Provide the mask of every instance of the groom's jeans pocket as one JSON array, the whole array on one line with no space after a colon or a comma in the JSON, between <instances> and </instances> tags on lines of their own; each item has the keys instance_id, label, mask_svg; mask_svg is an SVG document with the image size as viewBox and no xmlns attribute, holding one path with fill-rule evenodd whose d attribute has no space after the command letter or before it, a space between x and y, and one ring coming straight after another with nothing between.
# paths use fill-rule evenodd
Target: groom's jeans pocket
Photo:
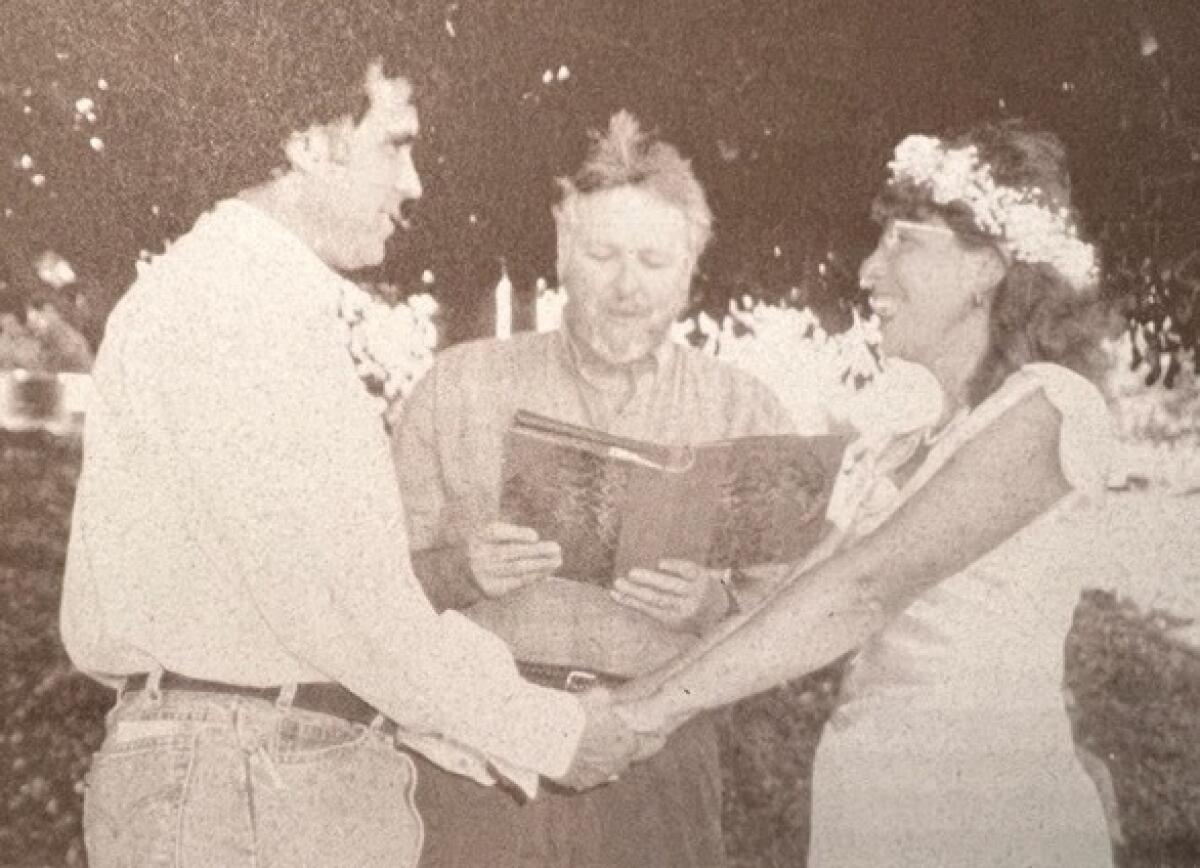
<instances>
[{"instance_id":1,"label":"groom's jeans pocket","mask_svg":"<svg viewBox=\"0 0 1200 868\"><path fill-rule=\"evenodd\" d=\"M224 868L312 865L331 866L416 866L424 832L413 798L417 775L410 757L395 748L391 739L369 728L323 715L278 708L266 702L231 697L166 692L155 701L141 694L121 700L108 718L108 737L93 759L84 798L84 831L91 868L115 865L218 865Z\"/></svg>"}]
</instances>

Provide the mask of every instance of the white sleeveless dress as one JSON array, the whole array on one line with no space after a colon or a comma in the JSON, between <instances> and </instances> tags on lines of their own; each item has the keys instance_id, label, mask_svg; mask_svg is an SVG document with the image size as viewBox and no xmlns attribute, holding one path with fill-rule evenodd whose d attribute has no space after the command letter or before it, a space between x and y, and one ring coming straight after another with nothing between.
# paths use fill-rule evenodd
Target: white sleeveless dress
<instances>
[{"instance_id":1,"label":"white sleeveless dress","mask_svg":"<svg viewBox=\"0 0 1200 868\"><path fill-rule=\"evenodd\" d=\"M1055 868L1112 865L1111 848L1098 793L1076 758L1063 696L1063 647L1083 583L1105 567L1090 517L1103 490L1112 443L1110 422L1101 394L1083 378L1056 365L1032 364L1011 376L996 394L943 429L915 476L899 492L877 463L859 453L857 465L843 468L858 493L843 501L850 538L872 531L970 438L1027 395L1040 389L1063 415L1059 455L1072 492L1047 513L963 571L929 590L861 649L848 668L837 709L826 728L815 761L810 865L832 868L863 866L1051 866Z\"/></svg>"}]
</instances>

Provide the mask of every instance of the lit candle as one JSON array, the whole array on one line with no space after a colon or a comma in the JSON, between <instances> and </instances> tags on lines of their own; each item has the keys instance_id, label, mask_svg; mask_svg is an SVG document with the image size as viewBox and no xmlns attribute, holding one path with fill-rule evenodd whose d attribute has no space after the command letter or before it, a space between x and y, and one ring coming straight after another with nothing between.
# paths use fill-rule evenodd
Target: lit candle
<instances>
[{"instance_id":1,"label":"lit candle","mask_svg":"<svg viewBox=\"0 0 1200 868\"><path fill-rule=\"evenodd\" d=\"M512 327L512 302L513 288L505 267L502 262L502 275L495 289L495 334L497 338L506 339L511 337Z\"/></svg>"},{"instance_id":2,"label":"lit candle","mask_svg":"<svg viewBox=\"0 0 1200 868\"><path fill-rule=\"evenodd\" d=\"M566 302L566 291L561 287L553 289L547 288L544 280L539 280L539 289L536 300L535 318L537 331L551 331L557 329L562 322L563 312Z\"/></svg>"},{"instance_id":3,"label":"lit candle","mask_svg":"<svg viewBox=\"0 0 1200 868\"><path fill-rule=\"evenodd\" d=\"M534 318L534 331L540 332L549 330L547 326L547 314L545 297L547 292L547 283L544 277L539 277L536 282L535 289Z\"/></svg>"}]
</instances>

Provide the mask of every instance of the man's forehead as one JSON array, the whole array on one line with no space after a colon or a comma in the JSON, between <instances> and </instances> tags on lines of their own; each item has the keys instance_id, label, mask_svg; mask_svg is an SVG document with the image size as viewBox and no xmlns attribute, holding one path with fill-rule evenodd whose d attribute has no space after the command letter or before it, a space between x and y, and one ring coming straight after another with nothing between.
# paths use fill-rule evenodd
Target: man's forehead
<instances>
[{"instance_id":1,"label":"man's forehead","mask_svg":"<svg viewBox=\"0 0 1200 868\"><path fill-rule=\"evenodd\" d=\"M363 85L366 91L373 101L387 102L391 101L406 102L410 100L412 91L411 84L402 76L390 77L384 74L381 61L376 60L368 65L364 76Z\"/></svg>"},{"instance_id":2,"label":"man's forehead","mask_svg":"<svg viewBox=\"0 0 1200 868\"><path fill-rule=\"evenodd\" d=\"M412 88L408 80L402 77L388 77L383 74L379 64L373 63L368 69L364 82L364 86L370 100L371 111L385 136L409 136L417 134L418 118L416 107L411 104Z\"/></svg>"},{"instance_id":3,"label":"man's forehead","mask_svg":"<svg viewBox=\"0 0 1200 868\"><path fill-rule=\"evenodd\" d=\"M612 236L636 238L641 242L638 246L660 246L674 243L677 236L686 234L687 228L686 218L682 210L658 196L640 193L636 195L606 195L602 193L583 195L576 204L574 223L582 233L593 238Z\"/></svg>"},{"instance_id":4,"label":"man's forehead","mask_svg":"<svg viewBox=\"0 0 1200 868\"><path fill-rule=\"evenodd\" d=\"M577 228L581 237L593 241L610 241L640 248L667 247L686 240L686 226L679 221L669 220L647 220L631 223L615 215L600 215L593 218L585 218L577 222Z\"/></svg>"},{"instance_id":5,"label":"man's forehead","mask_svg":"<svg viewBox=\"0 0 1200 868\"><path fill-rule=\"evenodd\" d=\"M384 128L385 135L396 137L411 137L417 133L419 125L419 120L416 108L411 103L405 102L401 104L394 104L385 108L381 118Z\"/></svg>"},{"instance_id":6,"label":"man's forehead","mask_svg":"<svg viewBox=\"0 0 1200 868\"><path fill-rule=\"evenodd\" d=\"M360 135L366 135L375 140L385 142L410 140L417 135L419 128L419 121L416 108L407 102L392 102L380 103L373 98L370 107L357 126Z\"/></svg>"}]
</instances>

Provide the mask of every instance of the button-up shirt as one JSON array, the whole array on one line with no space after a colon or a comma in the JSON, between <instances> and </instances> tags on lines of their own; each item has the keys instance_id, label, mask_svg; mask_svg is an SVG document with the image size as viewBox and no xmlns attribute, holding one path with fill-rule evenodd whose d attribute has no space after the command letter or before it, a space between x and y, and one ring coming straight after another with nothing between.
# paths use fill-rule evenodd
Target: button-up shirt
<instances>
[{"instance_id":1,"label":"button-up shirt","mask_svg":"<svg viewBox=\"0 0 1200 868\"><path fill-rule=\"evenodd\" d=\"M476 341L444 351L407 401L393 442L417 571L435 606L460 608L507 640L518 658L598 669L627 675L646 671L685 650L696 638L617 603L596 586L552 578L532 584L498 599L482 600L465 559L465 544L473 532L498 518L505 433L518 408L611 433L675 446L742 436L793 433L793 422L770 390L755 378L688 347L665 342L654 354L629 368L622 400L610 402L584 364L586 351L564 330L540 334L524 333L507 340Z\"/></svg>"},{"instance_id":2,"label":"button-up shirt","mask_svg":"<svg viewBox=\"0 0 1200 868\"><path fill-rule=\"evenodd\" d=\"M435 614L413 575L407 548L406 525L384 425L354 370L338 308L346 283L293 234L252 205L234 199L220 204L146 269L114 310L93 371L97 399L90 410L66 570L62 610L63 641L76 666L108 684L158 666L192 677L254 687L316 681L337 681L365 699L454 770L485 780L487 764L559 776L569 767L583 727L583 711L576 698L521 681L504 643L456 613Z\"/></svg>"}]
</instances>

